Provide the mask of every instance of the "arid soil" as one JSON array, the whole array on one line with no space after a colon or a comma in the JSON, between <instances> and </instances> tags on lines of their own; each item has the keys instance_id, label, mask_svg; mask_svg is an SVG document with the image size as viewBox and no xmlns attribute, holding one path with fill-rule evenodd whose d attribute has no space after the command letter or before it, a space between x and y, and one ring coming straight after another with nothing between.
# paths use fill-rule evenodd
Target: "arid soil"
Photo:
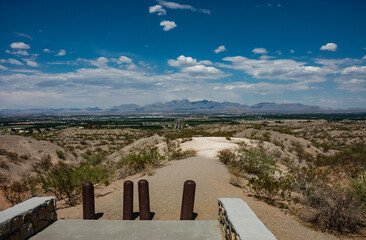
<instances>
[{"instance_id":1,"label":"arid soil","mask_svg":"<svg viewBox=\"0 0 366 240\"><path fill-rule=\"evenodd\" d=\"M180 211L184 181L191 179L195 181L197 185L194 211L198 214L196 220L217 219L217 199L223 197L235 197L242 198L251 208L272 233L279 239L346 239L343 237L339 237L317 231L307 227L298 221L297 218L286 211L271 206L250 196L241 189L230 184L229 181L231 176L225 165L219 162L216 156L218 150L238 146L234 143L226 139L222 137L199 137L182 144L182 148L192 148L198 151L197 156L185 159L167 162L165 166L158 168L152 176L143 176L139 174L127 178L124 180L131 180L135 183L134 190L134 211L138 213L138 206L137 183L140 179L146 179L149 181L150 193L151 211L155 213L153 220L178 220L180 216ZM118 180L107 186L98 186L96 190L96 213L103 213L102 219L122 219L123 180ZM58 219L82 219L82 205L66 208L62 202L58 202ZM253 143L249 140L245 140L249 144Z\"/></svg>"}]
</instances>

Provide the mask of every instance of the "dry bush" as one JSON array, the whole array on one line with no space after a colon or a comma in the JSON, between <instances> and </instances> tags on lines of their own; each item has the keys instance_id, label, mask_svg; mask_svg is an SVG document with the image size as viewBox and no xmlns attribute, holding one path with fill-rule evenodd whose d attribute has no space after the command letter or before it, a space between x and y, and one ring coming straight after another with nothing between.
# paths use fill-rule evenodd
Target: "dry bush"
<instances>
[{"instance_id":1,"label":"dry bush","mask_svg":"<svg viewBox=\"0 0 366 240\"><path fill-rule=\"evenodd\" d=\"M361 205L358 197L353 193L344 189L336 187L336 188L325 187L321 188L318 188L311 194L306 197L307 204L315 210L307 220L316 226L328 231L342 233L357 233L363 224L363 216L360 207Z\"/></svg>"},{"instance_id":2,"label":"dry bush","mask_svg":"<svg viewBox=\"0 0 366 240\"><path fill-rule=\"evenodd\" d=\"M221 162L227 165L236 159L236 151L232 149L225 149L218 151L217 156Z\"/></svg>"},{"instance_id":3,"label":"dry bush","mask_svg":"<svg viewBox=\"0 0 366 240\"><path fill-rule=\"evenodd\" d=\"M4 184L0 186L0 188L2 191L5 197L6 201L13 205L15 205L22 202L31 197L29 193L29 187L26 181L15 181L9 184Z\"/></svg>"}]
</instances>

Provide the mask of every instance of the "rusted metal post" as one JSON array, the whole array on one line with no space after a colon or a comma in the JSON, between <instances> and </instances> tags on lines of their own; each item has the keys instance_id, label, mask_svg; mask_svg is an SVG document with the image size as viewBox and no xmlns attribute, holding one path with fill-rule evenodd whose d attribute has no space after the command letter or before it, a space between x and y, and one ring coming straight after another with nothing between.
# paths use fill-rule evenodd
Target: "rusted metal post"
<instances>
[{"instance_id":1,"label":"rusted metal post","mask_svg":"<svg viewBox=\"0 0 366 240\"><path fill-rule=\"evenodd\" d=\"M124 182L123 201L123 220L133 220L133 182L129 180Z\"/></svg>"},{"instance_id":2,"label":"rusted metal post","mask_svg":"<svg viewBox=\"0 0 366 240\"><path fill-rule=\"evenodd\" d=\"M95 211L94 192L94 188L92 183L90 182L84 182L82 186L83 204L83 219L95 219Z\"/></svg>"},{"instance_id":3,"label":"rusted metal post","mask_svg":"<svg viewBox=\"0 0 366 240\"><path fill-rule=\"evenodd\" d=\"M149 195L149 190L148 181L144 179L143 179L138 182L139 204L139 208L140 220L151 220L150 206Z\"/></svg>"},{"instance_id":4,"label":"rusted metal post","mask_svg":"<svg viewBox=\"0 0 366 240\"><path fill-rule=\"evenodd\" d=\"M182 200L181 213L180 220L193 220L194 201L195 197L195 193L196 183L192 180L186 180L184 184L183 195Z\"/></svg>"}]
</instances>

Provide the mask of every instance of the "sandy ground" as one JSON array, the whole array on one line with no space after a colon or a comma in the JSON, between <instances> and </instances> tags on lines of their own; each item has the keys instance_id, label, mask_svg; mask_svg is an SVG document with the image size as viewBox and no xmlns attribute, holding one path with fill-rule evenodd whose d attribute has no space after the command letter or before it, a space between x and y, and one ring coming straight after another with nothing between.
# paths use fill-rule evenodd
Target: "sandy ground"
<instances>
[{"instance_id":1,"label":"sandy ground","mask_svg":"<svg viewBox=\"0 0 366 240\"><path fill-rule=\"evenodd\" d=\"M184 181L191 179L195 181L197 185L194 211L198 214L196 220L212 220L217 219L217 199L221 197L235 197L242 198L252 209L260 219L275 236L279 239L346 239L316 231L306 227L302 224L296 218L285 211L268 205L252 197L247 196L241 189L233 186L229 183L230 175L227 169L216 157L217 151L225 148L236 147L236 144L229 141L221 137L211 137L207 138L193 138L193 140L182 144L182 148L192 148L198 151L197 156L181 160L171 161L161 168L157 169L153 176L145 176L137 175L126 178L135 182L134 211L138 212L137 182L141 179L145 179L149 180L151 211L155 213L153 220L178 220L180 216L180 211L182 196L183 185ZM96 190L96 213L103 213L102 219L122 219L123 180L119 180L106 187L101 187ZM59 209L58 214L58 218L78 219L82 219L82 205L74 206L76 207ZM251 140L246 140L249 144Z\"/></svg>"}]
</instances>

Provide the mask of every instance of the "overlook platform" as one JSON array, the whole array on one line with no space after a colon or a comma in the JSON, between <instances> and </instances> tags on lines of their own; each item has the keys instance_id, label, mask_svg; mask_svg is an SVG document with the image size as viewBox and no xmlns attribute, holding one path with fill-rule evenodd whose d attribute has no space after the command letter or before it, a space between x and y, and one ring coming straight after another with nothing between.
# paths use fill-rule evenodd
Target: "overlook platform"
<instances>
[{"instance_id":1,"label":"overlook platform","mask_svg":"<svg viewBox=\"0 0 366 240\"><path fill-rule=\"evenodd\" d=\"M42 240L46 239L59 240L67 240L71 239L88 240L106 239L111 240L136 240L140 239L161 240L169 239L182 240L206 240L220 240L224 239L219 227L219 222L214 220L200 221L130 221L108 220L58 220L41 232L30 239L35 240Z\"/></svg>"}]
</instances>

